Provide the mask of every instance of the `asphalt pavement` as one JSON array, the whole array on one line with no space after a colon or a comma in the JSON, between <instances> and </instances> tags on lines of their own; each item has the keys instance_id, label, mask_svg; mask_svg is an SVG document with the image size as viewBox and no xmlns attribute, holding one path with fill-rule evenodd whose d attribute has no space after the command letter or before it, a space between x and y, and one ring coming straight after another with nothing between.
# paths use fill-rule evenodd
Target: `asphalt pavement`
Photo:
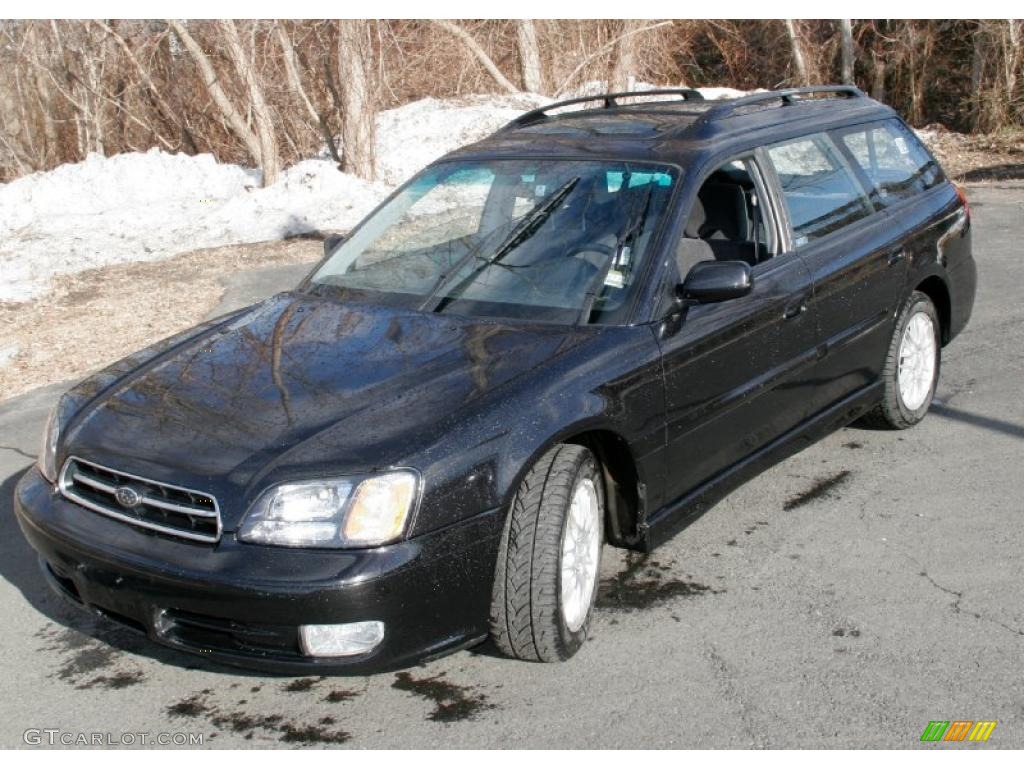
<instances>
[{"instance_id":1,"label":"asphalt pavement","mask_svg":"<svg viewBox=\"0 0 1024 768\"><path fill-rule=\"evenodd\" d=\"M204 746L497 747L811 747L973 749L1024 747L1024 514L1024 299L1020 242L1024 239L1024 186L1006 183L970 188L980 285L974 316L967 330L945 350L937 401L925 422L905 433L846 428L753 480L647 559L605 548L600 600L590 643L569 664L541 665L502 659L486 646L396 673L364 677L274 677L242 672L154 646L143 637L66 605L48 591L10 510L14 484L35 457L46 413L63 387L57 384L0 404L0 746L15 747L51 738L44 729L56 729L78 745L95 733L111 742L149 743L161 733L202 734ZM932 720L994 720L998 723L987 743L920 743L921 733ZM251 275L229 290L225 306L281 290L283 275L273 270L264 281Z\"/></svg>"}]
</instances>

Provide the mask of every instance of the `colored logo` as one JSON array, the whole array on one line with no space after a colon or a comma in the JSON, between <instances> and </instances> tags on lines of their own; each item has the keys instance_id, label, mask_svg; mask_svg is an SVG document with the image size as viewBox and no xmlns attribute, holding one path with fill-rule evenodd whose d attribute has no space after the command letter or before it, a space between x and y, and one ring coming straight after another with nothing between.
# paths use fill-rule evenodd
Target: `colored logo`
<instances>
[{"instance_id":1,"label":"colored logo","mask_svg":"<svg viewBox=\"0 0 1024 768\"><path fill-rule=\"evenodd\" d=\"M930 721L921 736L919 741L926 742L949 741L978 741L983 742L988 740L997 724L997 721Z\"/></svg>"}]
</instances>

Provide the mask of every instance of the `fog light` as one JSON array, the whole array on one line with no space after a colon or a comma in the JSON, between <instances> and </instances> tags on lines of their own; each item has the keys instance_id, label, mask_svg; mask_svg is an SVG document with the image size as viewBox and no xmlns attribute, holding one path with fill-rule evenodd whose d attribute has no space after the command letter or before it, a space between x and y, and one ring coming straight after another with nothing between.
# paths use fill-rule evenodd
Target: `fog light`
<instances>
[{"instance_id":1,"label":"fog light","mask_svg":"<svg viewBox=\"0 0 1024 768\"><path fill-rule=\"evenodd\" d=\"M384 637L384 623L377 621L368 621L356 623L300 626L300 639L303 652L308 656L323 657L352 656L368 652L378 646Z\"/></svg>"}]
</instances>

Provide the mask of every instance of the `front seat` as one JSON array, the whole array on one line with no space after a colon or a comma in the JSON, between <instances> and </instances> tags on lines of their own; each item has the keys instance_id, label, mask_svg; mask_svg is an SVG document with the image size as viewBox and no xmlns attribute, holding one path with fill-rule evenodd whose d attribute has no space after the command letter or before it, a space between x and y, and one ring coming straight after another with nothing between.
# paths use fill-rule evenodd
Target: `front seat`
<instances>
[{"instance_id":1,"label":"front seat","mask_svg":"<svg viewBox=\"0 0 1024 768\"><path fill-rule=\"evenodd\" d=\"M701 188L695 201L684 234L690 238L698 238L707 242L717 260L741 260L753 266L757 263L756 245L749 238L750 228L745 196L741 185L707 182Z\"/></svg>"}]
</instances>

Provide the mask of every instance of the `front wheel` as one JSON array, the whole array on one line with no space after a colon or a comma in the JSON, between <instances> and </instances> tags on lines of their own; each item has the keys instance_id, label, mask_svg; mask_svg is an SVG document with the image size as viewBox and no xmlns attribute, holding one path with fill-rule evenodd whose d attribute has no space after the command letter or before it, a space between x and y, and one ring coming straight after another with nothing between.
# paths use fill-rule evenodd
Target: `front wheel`
<instances>
[{"instance_id":1,"label":"front wheel","mask_svg":"<svg viewBox=\"0 0 1024 768\"><path fill-rule=\"evenodd\" d=\"M519 487L507 519L496 566L490 622L491 634L498 648L506 655L526 660L550 662L566 660L575 654L584 642L596 596L603 538L604 494L600 469L591 452L582 446L565 444L554 447L531 468Z\"/></svg>"},{"instance_id":2,"label":"front wheel","mask_svg":"<svg viewBox=\"0 0 1024 768\"><path fill-rule=\"evenodd\" d=\"M889 347L882 375L884 386L883 398L876 408L864 417L866 425L894 429L906 429L921 421L930 407L938 381L941 357L940 322L934 305L928 296L920 292L914 292L907 301L897 321Z\"/></svg>"}]
</instances>

